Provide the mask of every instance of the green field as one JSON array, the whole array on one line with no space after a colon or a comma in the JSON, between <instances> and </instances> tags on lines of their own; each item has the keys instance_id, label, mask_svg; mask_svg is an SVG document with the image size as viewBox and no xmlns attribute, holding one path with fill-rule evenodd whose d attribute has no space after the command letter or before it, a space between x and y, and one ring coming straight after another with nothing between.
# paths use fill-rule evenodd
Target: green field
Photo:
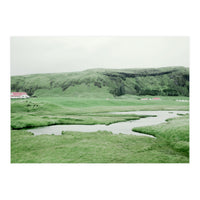
<instances>
[{"instance_id":1,"label":"green field","mask_svg":"<svg viewBox=\"0 0 200 200\"><path fill-rule=\"evenodd\" d=\"M156 110L189 110L189 102L177 102L176 99L180 99L189 100L189 97L176 97L160 96L161 100L141 101L140 99L144 96L125 95L117 97L109 96L94 98L94 95L84 97L43 97L20 100L11 100L11 163L189 163L189 115L183 116L177 119L169 120L167 124L155 126L147 128L138 128L137 131L155 135L157 139L146 137L127 135L114 135L108 132L80 133L82 132L64 132L61 136L47 135L34 136L30 133L26 131L26 128L59 124L110 124L116 122L130 120L136 120L144 116L130 115L113 115L108 112L121 111Z\"/></svg>"}]
</instances>

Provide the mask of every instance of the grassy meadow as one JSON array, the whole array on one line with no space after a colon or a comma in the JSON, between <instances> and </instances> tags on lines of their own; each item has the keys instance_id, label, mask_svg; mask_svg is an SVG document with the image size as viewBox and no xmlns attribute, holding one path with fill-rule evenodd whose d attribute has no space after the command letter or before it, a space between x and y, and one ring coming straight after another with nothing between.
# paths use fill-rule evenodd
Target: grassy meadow
<instances>
[{"instance_id":1,"label":"grassy meadow","mask_svg":"<svg viewBox=\"0 0 200 200\"><path fill-rule=\"evenodd\" d=\"M140 100L144 96L125 95L117 97L102 95L95 98L92 96L63 97L59 96L55 97L42 97L26 99L15 99L11 100L11 163L189 163L189 115L181 116L180 118L168 120L168 123L150 127L141 127L136 130L140 132L154 135L156 138L120 134L116 135L105 131L89 133L75 132L63 132L63 134L58 136L52 135L43 135L35 136L25 130L28 128L60 124L109 124L122 121L135 120L148 116L128 115L114 115L109 112L124 111L155 110L189 110L189 102L177 102L176 99L189 100L189 97L176 97L160 96L161 100L150 100L144 101ZM147 97L152 99L152 96Z\"/></svg>"}]
</instances>

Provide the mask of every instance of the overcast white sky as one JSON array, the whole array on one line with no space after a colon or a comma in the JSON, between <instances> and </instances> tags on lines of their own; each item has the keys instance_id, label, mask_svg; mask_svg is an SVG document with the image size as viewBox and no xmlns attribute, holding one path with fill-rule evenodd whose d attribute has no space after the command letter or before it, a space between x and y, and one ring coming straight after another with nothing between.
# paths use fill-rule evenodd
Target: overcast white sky
<instances>
[{"instance_id":1,"label":"overcast white sky","mask_svg":"<svg viewBox=\"0 0 200 200\"><path fill-rule=\"evenodd\" d=\"M181 66L189 67L189 37L119 37L115 36L111 37L87 36L82 36L72 37L66 36L68 37L11 37L11 75L19 75L41 73L68 72L75 71L80 71L93 68L136 68L141 67L145 68L150 67Z\"/></svg>"}]
</instances>

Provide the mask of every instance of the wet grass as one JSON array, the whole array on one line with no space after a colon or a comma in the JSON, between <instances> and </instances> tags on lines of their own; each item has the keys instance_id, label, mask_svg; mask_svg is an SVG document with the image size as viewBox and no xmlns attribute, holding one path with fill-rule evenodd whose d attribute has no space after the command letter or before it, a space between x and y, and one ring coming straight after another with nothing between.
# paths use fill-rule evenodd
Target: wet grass
<instances>
[{"instance_id":1,"label":"wet grass","mask_svg":"<svg viewBox=\"0 0 200 200\"><path fill-rule=\"evenodd\" d=\"M108 125L113 123L126 121L131 120L138 120L138 119L150 116L155 116L153 115L133 115L135 114L130 115L100 114L70 115L60 116L42 115L36 116L38 115L29 115L25 114L21 115L17 114L12 114L11 121L11 128L14 129L20 129L36 127L43 126L67 124L77 124L81 125L86 124L84 125L104 124Z\"/></svg>"},{"instance_id":2,"label":"wet grass","mask_svg":"<svg viewBox=\"0 0 200 200\"><path fill-rule=\"evenodd\" d=\"M170 98L164 96L162 100L156 101L141 101L140 98L142 97L133 96L132 98L128 97L113 99L94 99L76 98L58 97L34 98L27 100L11 100L11 129L17 129L33 127L60 124L109 124L122 121L133 120L138 119L142 116L132 115L118 115L110 114L109 112L119 111L150 110L188 110L189 102L176 102L174 97Z\"/></svg>"}]
</instances>

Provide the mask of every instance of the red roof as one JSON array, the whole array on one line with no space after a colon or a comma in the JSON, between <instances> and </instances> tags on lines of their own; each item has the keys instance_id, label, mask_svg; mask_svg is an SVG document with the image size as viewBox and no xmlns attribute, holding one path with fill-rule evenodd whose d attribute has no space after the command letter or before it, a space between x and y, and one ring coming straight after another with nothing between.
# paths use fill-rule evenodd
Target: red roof
<instances>
[{"instance_id":1,"label":"red roof","mask_svg":"<svg viewBox=\"0 0 200 200\"><path fill-rule=\"evenodd\" d=\"M159 100L161 98L156 98L158 97L154 98L152 99L154 100Z\"/></svg>"},{"instance_id":2,"label":"red roof","mask_svg":"<svg viewBox=\"0 0 200 200\"><path fill-rule=\"evenodd\" d=\"M25 92L11 92L11 97L19 97L23 95L27 95L27 93Z\"/></svg>"}]
</instances>

